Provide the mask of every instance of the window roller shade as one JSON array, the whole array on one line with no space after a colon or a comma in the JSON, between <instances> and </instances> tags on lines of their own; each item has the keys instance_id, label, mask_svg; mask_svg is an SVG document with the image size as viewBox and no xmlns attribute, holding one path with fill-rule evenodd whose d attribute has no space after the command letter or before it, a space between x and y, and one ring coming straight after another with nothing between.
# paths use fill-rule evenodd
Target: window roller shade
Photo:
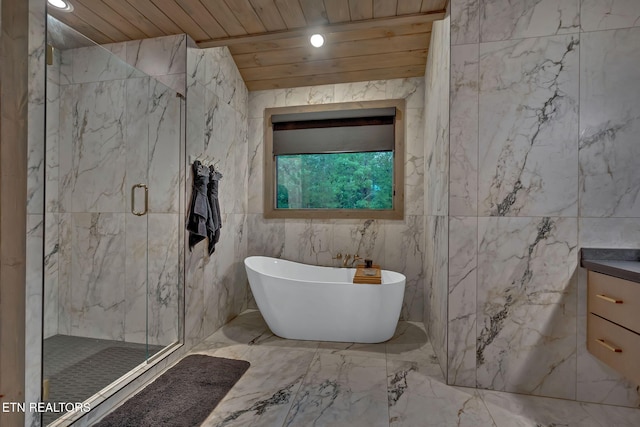
<instances>
[{"instance_id":1,"label":"window roller shade","mask_svg":"<svg viewBox=\"0 0 640 427\"><path fill-rule=\"evenodd\" d=\"M303 121L325 120L338 119L360 118L375 117L394 117L396 114L396 107L386 107L384 108L372 108L345 110L311 112L303 113L299 113L281 114L273 115L271 119L272 123L294 122Z\"/></svg>"},{"instance_id":2,"label":"window roller shade","mask_svg":"<svg viewBox=\"0 0 640 427\"><path fill-rule=\"evenodd\" d=\"M394 151L394 125L377 125L375 126L358 126L305 129L274 131L273 139L274 155L336 153L382 151Z\"/></svg>"},{"instance_id":3,"label":"window roller shade","mask_svg":"<svg viewBox=\"0 0 640 427\"><path fill-rule=\"evenodd\" d=\"M273 138L273 152L275 156L284 155L385 151L393 151L395 143L395 131L394 127L395 107L387 108L335 111L329 111L314 113L301 113L277 115L272 116L272 121L274 125Z\"/></svg>"}]
</instances>

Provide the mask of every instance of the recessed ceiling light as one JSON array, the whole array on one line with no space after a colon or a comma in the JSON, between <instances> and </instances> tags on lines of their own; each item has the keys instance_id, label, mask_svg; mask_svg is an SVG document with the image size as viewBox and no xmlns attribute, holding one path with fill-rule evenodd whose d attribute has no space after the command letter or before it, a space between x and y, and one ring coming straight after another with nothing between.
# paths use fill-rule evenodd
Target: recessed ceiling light
<instances>
[{"instance_id":1,"label":"recessed ceiling light","mask_svg":"<svg viewBox=\"0 0 640 427\"><path fill-rule=\"evenodd\" d=\"M66 0L48 0L49 5L53 6L61 11L69 12L73 10L73 6Z\"/></svg>"},{"instance_id":2,"label":"recessed ceiling light","mask_svg":"<svg viewBox=\"0 0 640 427\"><path fill-rule=\"evenodd\" d=\"M310 38L310 42L312 45L313 46L317 48L321 47L324 43L324 36L320 34L313 34Z\"/></svg>"}]
</instances>

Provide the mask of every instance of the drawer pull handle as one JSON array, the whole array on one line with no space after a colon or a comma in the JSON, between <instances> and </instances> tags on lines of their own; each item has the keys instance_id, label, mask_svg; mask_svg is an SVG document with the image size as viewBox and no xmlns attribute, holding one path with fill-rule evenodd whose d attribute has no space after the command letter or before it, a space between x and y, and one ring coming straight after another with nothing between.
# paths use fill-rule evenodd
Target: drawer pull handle
<instances>
[{"instance_id":1,"label":"drawer pull handle","mask_svg":"<svg viewBox=\"0 0 640 427\"><path fill-rule=\"evenodd\" d=\"M615 347L607 343L605 340L601 339L596 339L596 340L599 344L603 346L609 350L616 353L621 353L622 351L622 349Z\"/></svg>"},{"instance_id":2,"label":"drawer pull handle","mask_svg":"<svg viewBox=\"0 0 640 427\"><path fill-rule=\"evenodd\" d=\"M623 302L623 300L616 299L602 294L596 294L596 297L611 303L620 304L624 303Z\"/></svg>"}]
</instances>

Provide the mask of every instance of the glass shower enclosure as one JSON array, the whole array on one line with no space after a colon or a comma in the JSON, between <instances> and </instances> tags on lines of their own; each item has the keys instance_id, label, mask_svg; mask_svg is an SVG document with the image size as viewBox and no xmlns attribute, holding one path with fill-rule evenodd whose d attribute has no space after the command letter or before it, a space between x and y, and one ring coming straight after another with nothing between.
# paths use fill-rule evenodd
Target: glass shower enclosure
<instances>
[{"instance_id":1,"label":"glass shower enclosure","mask_svg":"<svg viewBox=\"0 0 640 427\"><path fill-rule=\"evenodd\" d=\"M184 205L183 160L184 156L183 97L175 90L128 64L140 53L140 42L121 43L103 47L95 44L49 16L48 28L46 124L44 296L43 353L43 400L47 402L81 402L90 399L95 403L126 383L132 372L182 341L183 295L183 229L181 209ZM46 413L42 424L49 424L62 414Z\"/></svg>"}]
</instances>

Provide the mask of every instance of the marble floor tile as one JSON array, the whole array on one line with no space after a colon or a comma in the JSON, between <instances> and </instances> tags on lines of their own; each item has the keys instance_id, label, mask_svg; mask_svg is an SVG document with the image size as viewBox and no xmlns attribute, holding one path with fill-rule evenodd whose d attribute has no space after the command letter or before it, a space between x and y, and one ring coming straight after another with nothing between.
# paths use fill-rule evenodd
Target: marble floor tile
<instances>
[{"instance_id":1,"label":"marble floor tile","mask_svg":"<svg viewBox=\"0 0 640 427\"><path fill-rule=\"evenodd\" d=\"M274 334L269 329L265 333L261 334L258 338L252 341L251 345L258 346L280 348L284 349L305 350L314 352L318 349L319 343L318 341L304 340L291 340L282 338Z\"/></svg>"},{"instance_id":2,"label":"marble floor tile","mask_svg":"<svg viewBox=\"0 0 640 427\"><path fill-rule=\"evenodd\" d=\"M467 389L447 386L441 379L431 375L432 367L413 362L397 360L387 360L388 382L389 426L419 426L467 426L471 427L482 426L496 426L481 398L475 389Z\"/></svg>"},{"instance_id":3,"label":"marble floor tile","mask_svg":"<svg viewBox=\"0 0 640 427\"><path fill-rule=\"evenodd\" d=\"M380 343L373 344L357 343L333 342L320 342L318 346L318 352L336 355L373 358L378 359L386 359L386 343Z\"/></svg>"},{"instance_id":4,"label":"marble floor tile","mask_svg":"<svg viewBox=\"0 0 640 427\"><path fill-rule=\"evenodd\" d=\"M242 357L252 365L225 397L202 425L203 427L254 426L282 426L290 410L294 398L306 374L314 354L312 352L252 345Z\"/></svg>"},{"instance_id":5,"label":"marble floor tile","mask_svg":"<svg viewBox=\"0 0 640 427\"><path fill-rule=\"evenodd\" d=\"M423 322L408 322L399 322L394 335L386 344L387 359L392 360L401 360L417 362L424 365L436 365L441 377L442 375L440 367L432 345L429 341Z\"/></svg>"},{"instance_id":6,"label":"marble floor tile","mask_svg":"<svg viewBox=\"0 0 640 427\"><path fill-rule=\"evenodd\" d=\"M279 427L320 426L362 427L390 426L428 427L432 426L507 427L531 426L634 427L640 426L640 409L627 408L565 400L447 386L422 322L400 322L393 337L385 343L363 344L286 340L276 336L270 331L258 310L246 310L194 348L191 352L250 361L249 369L214 410L202 425L206 427L249 426Z\"/></svg>"},{"instance_id":7,"label":"marble floor tile","mask_svg":"<svg viewBox=\"0 0 640 427\"><path fill-rule=\"evenodd\" d=\"M488 391L478 391L482 397L498 427L519 427L556 426L579 427L601 427L599 423L585 410L584 405L579 402L574 401L515 394L502 392ZM604 423L603 427L608 427L613 425Z\"/></svg>"},{"instance_id":8,"label":"marble floor tile","mask_svg":"<svg viewBox=\"0 0 640 427\"><path fill-rule=\"evenodd\" d=\"M603 426L609 427L618 426L640 426L640 408L630 408L607 405L584 403L582 405L584 409L589 415Z\"/></svg>"},{"instance_id":9,"label":"marble floor tile","mask_svg":"<svg viewBox=\"0 0 640 427\"><path fill-rule=\"evenodd\" d=\"M317 352L310 366L306 377L293 403L284 425L288 427L297 426L360 426L365 427L388 426L388 410L386 404L386 386L385 363L383 359L369 358Z\"/></svg>"}]
</instances>

